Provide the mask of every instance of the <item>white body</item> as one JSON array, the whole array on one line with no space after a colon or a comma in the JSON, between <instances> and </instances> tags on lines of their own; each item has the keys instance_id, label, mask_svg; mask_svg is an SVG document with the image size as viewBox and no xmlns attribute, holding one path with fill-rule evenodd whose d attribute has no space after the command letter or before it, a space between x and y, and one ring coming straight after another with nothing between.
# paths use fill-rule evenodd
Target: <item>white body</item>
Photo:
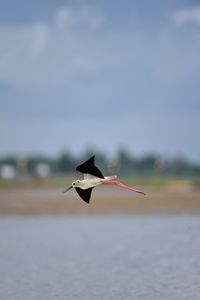
<instances>
[{"instance_id":1,"label":"white body","mask_svg":"<svg viewBox=\"0 0 200 300\"><path fill-rule=\"evenodd\" d=\"M77 180L72 183L73 188L74 187L78 187L82 189L82 190L86 190L86 189L94 187L102 184L106 181L115 179L118 177L116 176L110 176L102 178L97 177L89 174L84 174L84 179L82 180Z\"/></svg>"}]
</instances>

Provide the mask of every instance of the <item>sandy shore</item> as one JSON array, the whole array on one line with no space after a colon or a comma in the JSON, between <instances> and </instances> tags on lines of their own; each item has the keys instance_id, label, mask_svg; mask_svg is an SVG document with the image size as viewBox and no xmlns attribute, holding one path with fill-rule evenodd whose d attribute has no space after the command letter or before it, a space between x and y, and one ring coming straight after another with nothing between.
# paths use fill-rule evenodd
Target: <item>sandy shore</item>
<instances>
[{"instance_id":1,"label":"sandy shore","mask_svg":"<svg viewBox=\"0 0 200 300\"><path fill-rule=\"evenodd\" d=\"M69 214L118 214L122 213L133 214L178 214L200 214L200 191L195 189L190 186L175 186L159 188L143 188L147 194L146 196L139 195L120 188L112 187L99 187L94 190L92 194L91 202L89 205L82 201L73 190L66 194L62 194L62 188L58 187L9 187L0 187L0 216L13 215L39 215L48 214L52 215Z\"/></svg>"}]
</instances>

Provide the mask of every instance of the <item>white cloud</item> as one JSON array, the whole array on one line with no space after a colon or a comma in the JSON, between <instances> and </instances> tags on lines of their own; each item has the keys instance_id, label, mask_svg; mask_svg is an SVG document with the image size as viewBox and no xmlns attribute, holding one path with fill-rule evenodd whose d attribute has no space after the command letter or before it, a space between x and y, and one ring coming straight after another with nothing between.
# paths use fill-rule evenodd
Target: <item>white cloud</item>
<instances>
[{"instance_id":1,"label":"white cloud","mask_svg":"<svg viewBox=\"0 0 200 300\"><path fill-rule=\"evenodd\" d=\"M32 44L30 47L30 54L33 54L31 55L36 56L41 54L44 52L48 42L48 29L46 25L42 23L37 23L39 24L35 24L33 28Z\"/></svg>"},{"instance_id":2,"label":"white cloud","mask_svg":"<svg viewBox=\"0 0 200 300\"><path fill-rule=\"evenodd\" d=\"M200 44L199 39L195 36L186 37L188 36L180 37L167 23L166 28L142 31L143 29L135 31L132 27L121 29L112 27L112 29L108 28L106 22L106 17L96 10L88 7L63 7L57 11L52 22L47 22L33 23L26 26L6 26L0 25L0 82L14 86L57 85L65 84L68 79L73 80L77 75L89 73L96 73L112 69L114 77L117 72L122 73L128 71L129 76L136 78L138 68L140 73L148 71L156 80L169 83L185 80L200 69ZM173 15L178 19L178 13Z\"/></svg>"},{"instance_id":3,"label":"white cloud","mask_svg":"<svg viewBox=\"0 0 200 300\"><path fill-rule=\"evenodd\" d=\"M0 25L0 42L2 46L0 52L0 81L13 85L19 85L56 84L61 84L65 81L67 77L76 72L92 70L100 67L109 63L104 55L106 50L103 45L100 51L101 38L96 39L95 35L100 29L103 23L103 18L100 14L89 8L77 9L65 8L60 9L56 14L52 23L35 23L25 26L4 26ZM99 55L102 49L103 55Z\"/></svg>"},{"instance_id":4,"label":"white cloud","mask_svg":"<svg viewBox=\"0 0 200 300\"><path fill-rule=\"evenodd\" d=\"M75 9L71 7L63 7L58 10L58 11L55 17L55 21L58 28L63 29L68 29L70 30L75 29L79 29L79 30L84 28L90 31L95 31L102 28L102 27L104 23L104 16L92 8L88 7L77 8Z\"/></svg>"},{"instance_id":5,"label":"white cloud","mask_svg":"<svg viewBox=\"0 0 200 300\"><path fill-rule=\"evenodd\" d=\"M192 23L200 25L200 6L196 6L196 7L185 9L183 9L173 13L171 16L171 20L172 20L174 24L180 27L188 23Z\"/></svg>"}]
</instances>

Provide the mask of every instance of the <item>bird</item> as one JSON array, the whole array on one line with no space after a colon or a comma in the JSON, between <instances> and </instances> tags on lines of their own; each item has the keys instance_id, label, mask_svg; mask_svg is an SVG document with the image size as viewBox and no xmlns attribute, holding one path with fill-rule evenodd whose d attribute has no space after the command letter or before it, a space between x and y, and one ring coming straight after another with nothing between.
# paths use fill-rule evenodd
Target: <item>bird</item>
<instances>
[{"instance_id":1,"label":"bird","mask_svg":"<svg viewBox=\"0 0 200 300\"><path fill-rule=\"evenodd\" d=\"M117 177L116 175L112 176L108 176L104 177L102 173L95 165L95 155L91 157L86 161L80 165L76 167L76 170L82 173L83 173L84 179L80 180L79 179L73 182L72 183L70 187L63 191L63 193L65 193L71 189L74 188L78 194L85 202L89 204L91 196L92 190L95 187L103 184L104 185L116 185L127 189L140 194L145 195L145 193L140 190L134 188L126 185L120 182L115 180Z\"/></svg>"}]
</instances>

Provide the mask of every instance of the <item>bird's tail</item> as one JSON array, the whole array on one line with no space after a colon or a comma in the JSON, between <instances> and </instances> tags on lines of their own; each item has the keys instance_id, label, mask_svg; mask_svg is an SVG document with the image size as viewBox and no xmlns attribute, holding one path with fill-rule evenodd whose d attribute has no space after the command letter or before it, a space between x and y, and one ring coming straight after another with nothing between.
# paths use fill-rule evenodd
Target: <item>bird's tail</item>
<instances>
[{"instance_id":1,"label":"bird's tail","mask_svg":"<svg viewBox=\"0 0 200 300\"><path fill-rule=\"evenodd\" d=\"M108 180L112 180L117 178L117 176L115 175L111 176L104 177L104 179Z\"/></svg>"}]
</instances>

